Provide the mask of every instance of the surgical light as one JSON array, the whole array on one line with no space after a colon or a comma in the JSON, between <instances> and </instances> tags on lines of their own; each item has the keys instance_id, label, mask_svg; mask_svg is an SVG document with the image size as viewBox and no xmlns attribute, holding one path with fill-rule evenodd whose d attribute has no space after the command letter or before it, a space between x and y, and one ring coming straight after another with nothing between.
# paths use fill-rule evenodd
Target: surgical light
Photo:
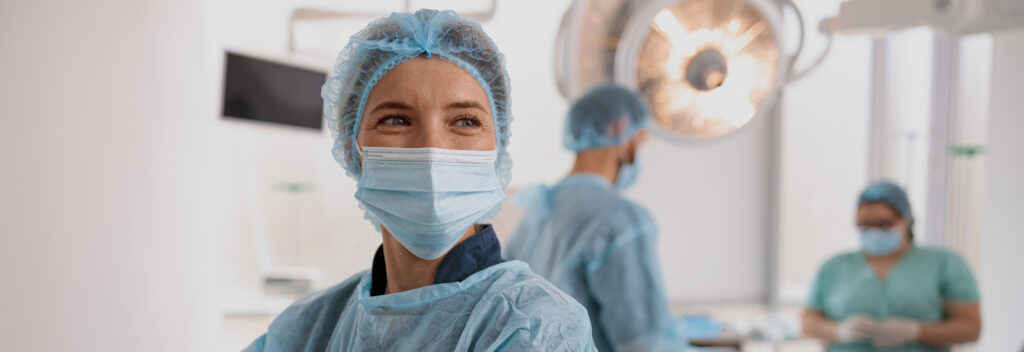
<instances>
[{"instance_id":1,"label":"surgical light","mask_svg":"<svg viewBox=\"0 0 1024 352\"><path fill-rule=\"evenodd\" d=\"M560 90L569 99L575 98L591 86L610 80L636 90L648 100L660 131L675 139L686 140L703 140L727 135L741 128L770 108L777 99L778 91L789 78L789 70L795 56L783 53L781 9L778 3L766 0L663 0L641 1L617 0L576 0L564 17L556 49L556 70ZM797 10L797 18L800 22L802 43L802 21Z\"/></svg>"}]
</instances>

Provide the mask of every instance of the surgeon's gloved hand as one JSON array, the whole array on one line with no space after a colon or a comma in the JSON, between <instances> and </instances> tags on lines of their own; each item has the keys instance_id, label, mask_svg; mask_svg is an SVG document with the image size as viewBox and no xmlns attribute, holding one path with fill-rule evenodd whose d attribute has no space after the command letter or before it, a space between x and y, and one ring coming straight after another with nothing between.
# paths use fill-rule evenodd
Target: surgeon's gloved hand
<instances>
[{"instance_id":1,"label":"surgeon's gloved hand","mask_svg":"<svg viewBox=\"0 0 1024 352\"><path fill-rule=\"evenodd\" d=\"M876 323L871 332L871 340L873 345L878 348L887 348L900 346L917 340L919 336L920 325L916 321L905 319L893 318L880 322Z\"/></svg>"},{"instance_id":2,"label":"surgeon's gloved hand","mask_svg":"<svg viewBox=\"0 0 1024 352\"><path fill-rule=\"evenodd\" d=\"M871 337L871 333L875 331L875 327L878 323L869 316L862 314L856 314L843 320L837 325L833 336L837 342L844 343L848 343L866 341Z\"/></svg>"}]
</instances>

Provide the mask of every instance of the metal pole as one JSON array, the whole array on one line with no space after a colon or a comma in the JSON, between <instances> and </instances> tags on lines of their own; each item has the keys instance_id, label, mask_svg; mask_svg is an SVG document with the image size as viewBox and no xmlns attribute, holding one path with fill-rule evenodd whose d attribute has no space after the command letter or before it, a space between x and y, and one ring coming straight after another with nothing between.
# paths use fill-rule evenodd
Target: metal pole
<instances>
[{"instance_id":1,"label":"metal pole","mask_svg":"<svg viewBox=\"0 0 1024 352\"><path fill-rule=\"evenodd\" d=\"M933 42L933 61L929 149L926 221L926 244L941 245L946 243L947 206L949 197L948 182L949 177L950 139L951 125L956 107L956 76L958 49L958 38L936 35Z\"/></svg>"},{"instance_id":2,"label":"metal pole","mask_svg":"<svg viewBox=\"0 0 1024 352\"><path fill-rule=\"evenodd\" d=\"M886 177L887 173L885 154L886 149L886 126L885 122L886 98L886 60L887 54L886 41L885 37L873 38L872 47L872 53L870 107L868 134L868 144L867 177L870 182Z\"/></svg>"}]
</instances>

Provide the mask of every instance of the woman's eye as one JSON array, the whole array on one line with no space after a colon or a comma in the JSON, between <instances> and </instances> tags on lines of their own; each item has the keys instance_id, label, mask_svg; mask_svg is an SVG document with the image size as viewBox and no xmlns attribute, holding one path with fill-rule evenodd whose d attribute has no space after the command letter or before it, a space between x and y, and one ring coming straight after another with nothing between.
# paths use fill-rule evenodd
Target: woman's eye
<instances>
[{"instance_id":1,"label":"woman's eye","mask_svg":"<svg viewBox=\"0 0 1024 352\"><path fill-rule=\"evenodd\" d=\"M458 127L470 128L480 126L480 124L479 120L474 117L465 117L456 121L455 124Z\"/></svg>"},{"instance_id":2,"label":"woman's eye","mask_svg":"<svg viewBox=\"0 0 1024 352\"><path fill-rule=\"evenodd\" d=\"M379 124L387 126L407 126L411 124L403 118L399 117L386 117L379 122Z\"/></svg>"}]
</instances>

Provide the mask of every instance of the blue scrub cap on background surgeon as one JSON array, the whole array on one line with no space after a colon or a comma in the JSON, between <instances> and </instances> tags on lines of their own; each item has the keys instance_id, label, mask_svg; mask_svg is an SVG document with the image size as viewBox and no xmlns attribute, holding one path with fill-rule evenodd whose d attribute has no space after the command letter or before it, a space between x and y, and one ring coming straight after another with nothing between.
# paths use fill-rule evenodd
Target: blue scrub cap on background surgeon
<instances>
[{"instance_id":1,"label":"blue scrub cap on background surgeon","mask_svg":"<svg viewBox=\"0 0 1024 352\"><path fill-rule=\"evenodd\" d=\"M419 56L438 57L462 67L474 77L486 92L494 121L498 156L495 166L503 186L507 186L511 177L511 159L507 151L510 137L510 124L512 120L509 101L510 85L503 54L477 23L459 17L455 12L423 9L412 14L396 13L373 21L353 36L338 56L332 73L322 88L321 94L324 101L324 114L335 142L332 151L335 158L345 169L347 174L357 179L361 173L356 139L367 99L372 89L387 72L407 60Z\"/></svg>"},{"instance_id":2,"label":"blue scrub cap on background surgeon","mask_svg":"<svg viewBox=\"0 0 1024 352\"><path fill-rule=\"evenodd\" d=\"M914 219L909 200L904 190L894 183L887 181L880 181L871 184L862 192L858 200L858 206L874 202L881 202L888 205L898 212L909 224L914 224Z\"/></svg>"},{"instance_id":3,"label":"blue scrub cap on background surgeon","mask_svg":"<svg viewBox=\"0 0 1024 352\"><path fill-rule=\"evenodd\" d=\"M632 137L641 129L647 127L650 122L649 108L641 97L628 89L612 84L604 84L596 87L587 92L572 105L568 114L563 139L563 143L566 148L573 151L578 151L621 144ZM623 117L626 123L621 123Z\"/></svg>"}]
</instances>

